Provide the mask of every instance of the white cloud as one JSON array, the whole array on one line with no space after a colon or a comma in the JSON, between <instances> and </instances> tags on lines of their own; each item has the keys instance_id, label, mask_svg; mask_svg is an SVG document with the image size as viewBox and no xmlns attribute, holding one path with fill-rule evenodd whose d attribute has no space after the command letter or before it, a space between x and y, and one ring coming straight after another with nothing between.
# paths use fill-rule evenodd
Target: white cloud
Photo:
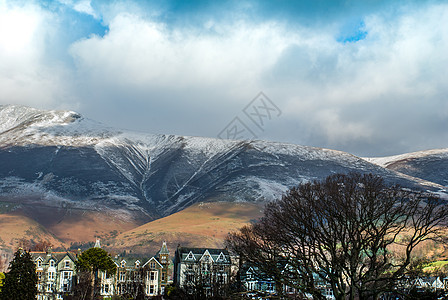
<instances>
[{"instance_id":1,"label":"white cloud","mask_svg":"<svg viewBox=\"0 0 448 300\"><path fill-rule=\"evenodd\" d=\"M0 90L2 91L0 97L0 103L15 103L38 106L54 106L59 99L55 99L55 92L59 90L60 78L62 70L47 64L46 49L46 38L51 30L48 26L51 22L53 16L36 5L32 4L28 4L23 6L16 6L8 5L4 2L0 2Z\"/></svg>"},{"instance_id":2,"label":"white cloud","mask_svg":"<svg viewBox=\"0 0 448 300\"><path fill-rule=\"evenodd\" d=\"M0 5L0 76L1 102L15 102L52 108L62 99L65 104L74 102L81 108L92 108L90 116L114 125L126 101L136 105L136 112L129 104L129 118L124 117L120 125L128 123L128 127L156 128L162 132L215 136L261 89L284 111L284 132L292 132L284 139L317 146L332 147L354 152L365 151L363 144L387 143L371 147L372 152L380 152L387 146L390 152L414 150L423 147L448 146L441 138L441 125L448 114L446 101L448 90L444 74L448 66L448 5L440 4L405 7L394 16L378 11L364 18L364 29L368 32L366 38L355 43L338 43L337 38L340 24L336 22L314 27L298 25L292 26L271 20L265 22L251 21L247 18L219 21L210 17L201 25L178 27L159 21L160 11L144 14L122 12L123 4L118 3L120 10L105 6L101 12L94 12L90 1L71 2L66 5L95 17L106 14L109 30L103 37L93 35L77 41L66 50L74 60L74 65L54 61L48 54L48 36L59 38L50 30L57 16L35 5L17 6ZM301 133L285 129L298 124L293 120L299 120ZM107 104L110 117L101 112ZM275 140L275 132L265 134ZM14 33L3 28L14 28ZM159 117L171 113L170 117Z\"/></svg>"},{"instance_id":3,"label":"white cloud","mask_svg":"<svg viewBox=\"0 0 448 300\"><path fill-rule=\"evenodd\" d=\"M179 29L173 31L169 30L162 24L145 20L131 14L120 14L111 21L108 34L102 38L95 37L77 42L70 49L81 72L89 75L91 79L137 88L149 89L153 87L171 88L175 87L196 89L209 86L221 88L225 86L231 89L246 89L255 88L262 73L268 68L274 64L276 59L288 42L281 28L275 24L264 24L260 26L256 26L242 22L238 24L227 25L223 28L218 28L219 34L195 30L191 31Z\"/></svg>"},{"instance_id":4,"label":"white cloud","mask_svg":"<svg viewBox=\"0 0 448 300\"><path fill-rule=\"evenodd\" d=\"M85 13L94 17L95 18L99 18L98 14L95 11L92 7L91 5L91 1L89 0L82 0L74 4L73 8L77 11L83 13Z\"/></svg>"}]
</instances>

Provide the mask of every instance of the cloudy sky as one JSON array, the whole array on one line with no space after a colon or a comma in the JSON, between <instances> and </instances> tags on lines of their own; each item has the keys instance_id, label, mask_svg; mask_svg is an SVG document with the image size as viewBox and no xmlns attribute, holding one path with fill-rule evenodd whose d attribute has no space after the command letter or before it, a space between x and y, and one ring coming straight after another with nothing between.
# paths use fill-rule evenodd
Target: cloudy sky
<instances>
[{"instance_id":1,"label":"cloudy sky","mask_svg":"<svg viewBox=\"0 0 448 300\"><path fill-rule=\"evenodd\" d=\"M380 156L448 146L448 1L317 0L287 1L188 1L184 0L148 1L98 1L94 0L26 1L0 0L0 104L18 104L47 109L69 109L111 126L153 133L167 133L192 136L231 137L255 138L337 149L364 156Z\"/></svg>"}]
</instances>

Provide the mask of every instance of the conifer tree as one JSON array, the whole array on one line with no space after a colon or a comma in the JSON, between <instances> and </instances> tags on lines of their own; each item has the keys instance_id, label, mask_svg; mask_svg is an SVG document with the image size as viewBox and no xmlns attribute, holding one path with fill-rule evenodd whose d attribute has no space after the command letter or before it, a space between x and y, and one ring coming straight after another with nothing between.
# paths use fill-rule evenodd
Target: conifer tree
<instances>
[{"instance_id":1,"label":"conifer tree","mask_svg":"<svg viewBox=\"0 0 448 300\"><path fill-rule=\"evenodd\" d=\"M16 300L35 299L37 292L37 282L38 280L36 272L36 267L29 252L20 249L14 253L14 258L9 265L9 271L5 275L4 283L0 295L0 299Z\"/></svg>"},{"instance_id":2,"label":"conifer tree","mask_svg":"<svg viewBox=\"0 0 448 300\"><path fill-rule=\"evenodd\" d=\"M88 273L90 275L91 281L90 299L94 299L95 291L97 287L99 278L99 271L107 272L105 273L110 274L114 274L116 270L116 266L109 254L104 250L98 247L94 247L87 250L82 253L78 258L76 264L78 272Z\"/></svg>"}]
</instances>

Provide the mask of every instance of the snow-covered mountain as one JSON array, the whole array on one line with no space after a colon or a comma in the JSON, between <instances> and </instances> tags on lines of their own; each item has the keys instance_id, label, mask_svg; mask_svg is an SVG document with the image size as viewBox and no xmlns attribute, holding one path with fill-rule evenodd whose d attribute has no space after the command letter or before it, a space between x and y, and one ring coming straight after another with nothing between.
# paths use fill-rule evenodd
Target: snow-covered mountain
<instances>
[{"instance_id":1,"label":"snow-covered mountain","mask_svg":"<svg viewBox=\"0 0 448 300\"><path fill-rule=\"evenodd\" d=\"M131 132L114 129L84 118L77 113L69 111L46 111L20 106L0 106L0 201L11 201L15 205L47 206L91 210L106 208L125 214L137 214L148 220L169 215L200 201L248 201L261 202L276 199L288 188L305 181L323 178L333 173L354 171L374 173L383 176L387 181L401 184L405 186L436 190L443 189L444 182L435 180L431 182L401 174L347 153L333 150L262 141L240 141L170 135L159 135Z\"/></svg>"},{"instance_id":2,"label":"snow-covered mountain","mask_svg":"<svg viewBox=\"0 0 448 300\"><path fill-rule=\"evenodd\" d=\"M427 150L386 157L370 158L365 159L369 161L383 167L411 176L436 183L448 187L448 149L435 149L431 150Z\"/></svg>"}]
</instances>

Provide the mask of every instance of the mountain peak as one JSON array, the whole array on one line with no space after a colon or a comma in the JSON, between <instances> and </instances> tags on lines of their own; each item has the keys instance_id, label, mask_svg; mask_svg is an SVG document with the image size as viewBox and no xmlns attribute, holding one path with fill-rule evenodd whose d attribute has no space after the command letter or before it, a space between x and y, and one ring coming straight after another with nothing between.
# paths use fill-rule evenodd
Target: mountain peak
<instances>
[{"instance_id":1,"label":"mountain peak","mask_svg":"<svg viewBox=\"0 0 448 300\"><path fill-rule=\"evenodd\" d=\"M2 105L0 108L0 145L5 147L10 146L22 146L31 144L47 146L51 145L68 146L73 146L94 145L103 140L116 135L122 132L105 126L100 123L84 118L77 112L65 110L44 110L18 105Z\"/></svg>"},{"instance_id":2,"label":"mountain peak","mask_svg":"<svg viewBox=\"0 0 448 300\"><path fill-rule=\"evenodd\" d=\"M30 107L18 105L0 105L0 133L16 129L23 129L30 126L47 127L55 125L69 124L83 118L82 116L76 112L63 110L42 110Z\"/></svg>"}]
</instances>

